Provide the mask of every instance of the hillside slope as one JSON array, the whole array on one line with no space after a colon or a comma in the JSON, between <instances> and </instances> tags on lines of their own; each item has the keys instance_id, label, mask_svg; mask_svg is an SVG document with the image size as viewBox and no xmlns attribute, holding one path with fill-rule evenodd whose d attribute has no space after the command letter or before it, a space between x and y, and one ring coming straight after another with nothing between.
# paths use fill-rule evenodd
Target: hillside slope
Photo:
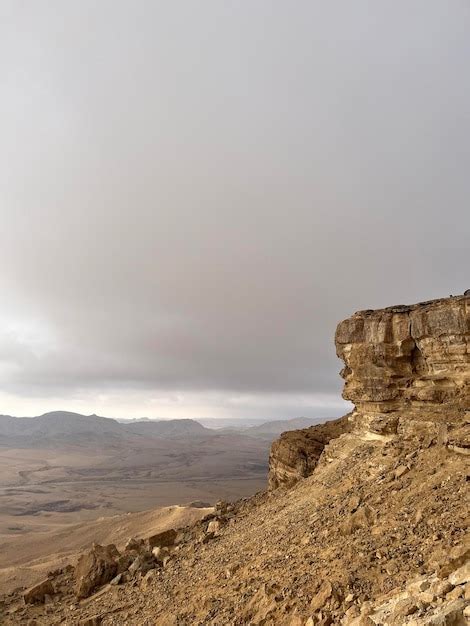
<instances>
[{"instance_id":1,"label":"hillside slope","mask_svg":"<svg viewBox=\"0 0 470 626\"><path fill-rule=\"evenodd\" d=\"M20 593L5 598L4 624L26 623L26 619L35 619L37 624L148 624L162 626L246 624L304 626L339 624L350 625L462 626L468 623L470 596L470 546L468 532L468 500L470 413L470 297L459 297L404 307L358 313L338 326L336 341L337 353L344 361L345 397L354 401L356 409L341 422L340 433L324 438L320 455L315 445L307 477L298 476L289 489L282 480L273 481L280 466L271 462L271 490L229 506L219 505L212 517L187 527L164 553L142 550L116 584L106 585L89 598L79 599L74 594L74 572L61 572L45 583L52 592L46 603L23 606ZM311 428L294 435L300 450L309 454L304 440L312 436ZM109 548L108 564L119 557ZM124 551L119 562L130 556ZM150 539L148 548L158 545Z\"/></svg>"},{"instance_id":2,"label":"hillside slope","mask_svg":"<svg viewBox=\"0 0 470 626\"><path fill-rule=\"evenodd\" d=\"M194 523L212 511L214 509L195 506L170 506L147 511L99 518L98 520L76 524L71 524L61 529L15 537L0 545L0 588L5 594L20 586L30 586L45 577L49 571L76 563L78 556L94 542L107 544L113 542L121 549L130 537L144 537L169 528L185 526Z\"/></svg>"}]
</instances>

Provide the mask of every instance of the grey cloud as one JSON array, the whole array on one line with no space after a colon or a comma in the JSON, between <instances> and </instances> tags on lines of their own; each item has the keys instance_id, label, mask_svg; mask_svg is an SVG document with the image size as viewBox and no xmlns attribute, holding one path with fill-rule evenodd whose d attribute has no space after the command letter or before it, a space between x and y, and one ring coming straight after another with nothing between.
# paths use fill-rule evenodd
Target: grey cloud
<instances>
[{"instance_id":1,"label":"grey cloud","mask_svg":"<svg viewBox=\"0 0 470 626\"><path fill-rule=\"evenodd\" d=\"M0 341L0 377L11 404L32 395L63 399L63 409L75 393L86 393L90 409L100 393L158 393L198 394L207 400L218 393L217 408L231 410L231 393L247 393L251 399L242 410L258 410L255 397L270 398L263 411L276 411L275 393L291 398L284 411L293 411L300 397L340 397L339 363L334 355L333 336L337 322L355 310L448 295L470 287L468 269L470 166L470 83L466 66L470 51L470 9L465 3L432 1L380 3L363 0L356 2L259 2L239 5L217 2L143 2L5 3L0 28L0 133L0 291L2 298Z\"/></svg>"}]
</instances>

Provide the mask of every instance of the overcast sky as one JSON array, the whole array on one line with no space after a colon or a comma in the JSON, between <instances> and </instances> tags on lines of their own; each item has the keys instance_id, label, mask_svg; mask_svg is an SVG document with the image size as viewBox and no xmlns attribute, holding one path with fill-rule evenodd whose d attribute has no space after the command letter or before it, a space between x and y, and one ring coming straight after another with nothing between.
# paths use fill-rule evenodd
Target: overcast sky
<instances>
[{"instance_id":1,"label":"overcast sky","mask_svg":"<svg viewBox=\"0 0 470 626\"><path fill-rule=\"evenodd\" d=\"M336 323L358 310L457 294L470 287L470 2L466 0L252 0L165 0L0 0L0 414L33 415L57 408L125 417L281 417L339 415L345 412L333 340Z\"/></svg>"}]
</instances>

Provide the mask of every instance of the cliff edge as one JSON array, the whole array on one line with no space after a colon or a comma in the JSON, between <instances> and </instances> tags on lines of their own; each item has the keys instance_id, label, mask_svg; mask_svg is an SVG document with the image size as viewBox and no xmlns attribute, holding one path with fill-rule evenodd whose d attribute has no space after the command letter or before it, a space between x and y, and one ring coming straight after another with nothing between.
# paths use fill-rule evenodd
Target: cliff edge
<instances>
[{"instance_id":1,"label":"cliff edge","mask_svg":"<svg viewBox=\"0 0 470 626\"><path fill-rule=\"evenodd\" d=\"M269 464L269 485L271 490L281 486L290 487L313 472L325 447L329 441L351 431L365 438L376 439L399 435L403 438L415 437L428 445L437 441L463 454L470 452L470 442L466 425L470 416L470 296L460 296L409 305L400 305L378 310L360 311L338 324L335 337L336 353L345 362L341 374L345 381L343 397L355 404L355 410L343 418L301 430L286 432L272 445Z\"/></svg>"}]
</instances>

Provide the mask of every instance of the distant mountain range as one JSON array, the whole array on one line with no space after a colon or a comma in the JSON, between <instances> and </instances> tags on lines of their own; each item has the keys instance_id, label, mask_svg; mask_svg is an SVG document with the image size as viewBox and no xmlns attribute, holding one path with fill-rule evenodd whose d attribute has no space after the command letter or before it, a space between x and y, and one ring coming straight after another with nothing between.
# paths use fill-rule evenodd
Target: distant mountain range
<instances>
[{"instance_id":1,"label":"distant mountain range","mask_svg":"<svg viewBox=\"0 0 470 626\"><path fill-rule=\"evenodd\" d=\"M85 415L64 411L55 411L31 418L0 415L0 446L39 444L52 442L85 443L89 440L104 440L109 443L136 438L143 436L162 439L172 439L181 438L186 439L215 437L220 435L237 434L271 441L284 431L303 428L322 421L308 418L297 418L290 420L275 420L248 427L241 423L239 429L236 425L228 428L209 428L192 419L151 420L147 418L136 420L120 420L92 415Z\"/></svg>"},{"instance_id":2,"label":"distant mountain range","mask_svg":"<svg viewBox=\"0 0 470 626\"><path fill-rule=\"evenodd\" d=\"M317 424L322 423L327 420L321 418L317 419L302 417L285 420L278 420L268 421L258 425L247 428L242 432L247 435L271 440L278 437L283 432L290 430L302 429Z\"/></svg>"},{"instance_id":3,"label":"distant mountain range","mask_svg":"<svg viewBox=\"0 0 470 626\"><path fill-rule=\"evenodd\" d=\"M215 432L206 428L197 422L189 419L152 421L137 421L121 423L114 419L92 415L88 416L65 411L56 411L30 418L21 418L4 415L0 415L0 445L8 445L25 443L29 440L38 443L43 443L49 441L82 442L84 438L104 439L108 441L126 439L133 436L151 435L155 437L164 438L206 436L211 436Z\"/></svg>"}]
</instances>

